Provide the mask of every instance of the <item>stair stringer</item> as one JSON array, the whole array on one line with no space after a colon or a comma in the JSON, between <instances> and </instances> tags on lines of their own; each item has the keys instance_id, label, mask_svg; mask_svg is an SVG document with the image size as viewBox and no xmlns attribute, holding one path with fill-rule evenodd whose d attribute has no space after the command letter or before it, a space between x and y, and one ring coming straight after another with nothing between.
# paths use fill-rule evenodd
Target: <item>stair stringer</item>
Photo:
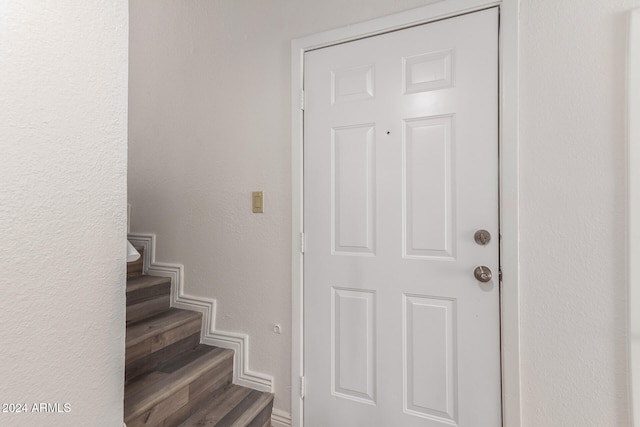
<instances>
[{"instance_id":1,"label":"stair stringer","mask_svg":"<svg viewBox=\"0 0 640 427\"><path fill-rule=\"evenodd\" d=\"M167 277L171 278L171 307L201 312L203 316L203 328L201 328L201 343L234 350L234 356L233 383L239 385L265 392L273 393L273 377L262 373L254 372L249 369L249 336L245 334L216 330L215 326L216 312L216 299L190 295L184 292L184 284L183 265L179 264L157 262L155 259L156 237L153 233L136 233L128 232L128 240L135 246L144 246L143 263L143 274L147 274L152 276Z\"/></svg>"}]
</instances>

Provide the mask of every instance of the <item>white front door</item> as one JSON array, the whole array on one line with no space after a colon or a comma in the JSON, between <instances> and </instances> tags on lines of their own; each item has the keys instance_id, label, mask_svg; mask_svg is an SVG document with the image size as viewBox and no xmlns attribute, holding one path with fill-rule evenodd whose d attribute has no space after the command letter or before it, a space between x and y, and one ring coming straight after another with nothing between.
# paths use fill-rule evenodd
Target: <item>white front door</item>
<instances>
[{"instance_id":1,"label":"white front door","mask_svg":"<svg viewBox=\"0 0 640 427\"><path fill-rule=\"evenodd\" d=\"M305 427L442 426L492 427L501 425L498 248L498 12L495 8L305 53L304 172L304 373L305 377L304 420ZM477 230L487 230L492 239L484 245L473 239ZM484 284L473 276L477 266L494 277Z\"/></svg>"}]
</instances>

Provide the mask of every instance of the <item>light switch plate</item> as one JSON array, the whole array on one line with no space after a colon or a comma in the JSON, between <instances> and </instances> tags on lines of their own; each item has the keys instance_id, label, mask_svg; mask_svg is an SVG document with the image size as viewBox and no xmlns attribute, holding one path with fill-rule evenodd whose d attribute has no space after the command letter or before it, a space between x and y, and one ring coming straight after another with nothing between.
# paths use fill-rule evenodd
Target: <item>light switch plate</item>
<instances>
[{"instance_id":1,"label":"light switch plate","mask_svg":"<svg viewBox=\"0 0 640 427\"><path fill-rule=\"evenodd\" d=\"M264 213L264 196L262 191L257 191L252 193L252 212L255 213Z\"/></svg>"}]
</instances>

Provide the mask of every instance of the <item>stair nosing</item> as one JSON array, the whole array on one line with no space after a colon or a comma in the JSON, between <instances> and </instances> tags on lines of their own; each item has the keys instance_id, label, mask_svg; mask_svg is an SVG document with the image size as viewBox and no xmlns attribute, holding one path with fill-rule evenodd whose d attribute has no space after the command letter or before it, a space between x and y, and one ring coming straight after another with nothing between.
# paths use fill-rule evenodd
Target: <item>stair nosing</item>
<instances>
[{"instance_id":1,"label":"stair nosing","mask_svg":"<svg viewBox=\"0 0 640 427\"><path fill-rule=\"evenodd\" d=\"M216 348L208 353L199 357L199 358L169 374L152 385L154 390L138 402L135 401L138 396L147 390L142 390L130 396L127 400L136 404L137 408L133 411L125 413L125 422L135 418L151 408L156 404L195 380L201 373L211 369L228 358L233 358L233 351L228 349Z\"/></svg>"}]
</instances>

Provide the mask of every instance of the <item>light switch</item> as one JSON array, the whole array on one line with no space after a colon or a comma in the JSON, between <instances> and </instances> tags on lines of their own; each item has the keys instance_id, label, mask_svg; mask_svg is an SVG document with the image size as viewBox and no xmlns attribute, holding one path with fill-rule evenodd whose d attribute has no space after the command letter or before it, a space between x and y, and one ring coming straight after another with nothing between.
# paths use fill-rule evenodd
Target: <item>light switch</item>
<instances>
[{"instance_id":1,"label":"light switch","mask_svg":"<svg viewBox=\"0 0 640 427\"><path fill-rule=\"evenodd\" d=\"M263 193L262 191L252 192L252 209L253 213L264 213L264 202Z\"/></svg>"}]
</instances>

